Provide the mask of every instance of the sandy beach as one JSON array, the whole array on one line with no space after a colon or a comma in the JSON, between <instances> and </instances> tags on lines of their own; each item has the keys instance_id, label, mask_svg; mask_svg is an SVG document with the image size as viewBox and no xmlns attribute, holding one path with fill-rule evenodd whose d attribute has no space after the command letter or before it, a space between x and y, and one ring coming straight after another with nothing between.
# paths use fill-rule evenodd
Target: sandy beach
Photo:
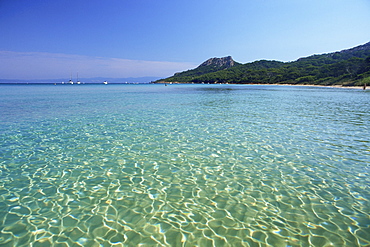
<instances>
[{"instance_id":1,"label":"sandy beach","mask_svg":"<svg viewBox=\"0 0 370 247\"><path fill-rule=\"evenodd\" d=\"M306 84L258 84L260 83L252 84L233 83L203 83L205 84L211 84L209 85L218 84L229 84L234 85L232 84L239 85L265 85L284 86L299 86L316 87L335 88L354 89L363 90L363 87L361 86L352 86L334 85L324 85ZM184 82L170 82L160 81L155 83L162 84L202 84L202 83ZM366 90L370 90L370 87L367 87Z\"/></svg>"}]
</instances>

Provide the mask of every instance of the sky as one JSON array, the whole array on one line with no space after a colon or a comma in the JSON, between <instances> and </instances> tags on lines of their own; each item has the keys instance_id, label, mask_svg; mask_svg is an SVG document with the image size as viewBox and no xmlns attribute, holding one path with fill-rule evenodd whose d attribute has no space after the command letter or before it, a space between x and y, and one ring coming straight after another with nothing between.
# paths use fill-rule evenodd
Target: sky
<instances>
[{"instance_id":1,"label":"sky","mask_svg":"<svg viewBox=\"0 0 370 247\"><path fill-rule=\"evenodd\" d=\"M185 1L165 0L0 0L0 79L49 79L64 78L68 80L71 74L86 78L95 77L123 78L128 77L144 77L148 76L164 78L178 72L194 68L209 58L216 57L232 56L235 61L245 63L263 59L283 61L293 61L301 57L337 51L350 48L370 41L370 0L189 0Z\"/></svg>"}]
</instances>

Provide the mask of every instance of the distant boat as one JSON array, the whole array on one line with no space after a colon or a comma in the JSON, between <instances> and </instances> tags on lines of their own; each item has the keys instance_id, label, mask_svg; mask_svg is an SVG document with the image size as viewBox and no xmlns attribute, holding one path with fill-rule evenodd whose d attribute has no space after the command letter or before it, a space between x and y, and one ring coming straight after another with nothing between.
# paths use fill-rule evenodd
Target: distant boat
<instances>
[{"instance_id":1,"label":"distant boat","mask_svg":"<svg viewBox=\"0 0 370 247\"><path fill-rule=\"evenodd\" d=\"M108 82L106 81L104 81L103 84L108 84Z\"/></svg>"},{"instance_id":2,"label":"distant boat","mask_svg":"<svg viewBox=\"0 0 370 247\"><path fill-rule=\"evenodd\" d=\"M78 78L78 71L77 73L77 84L80 84L81 83Z\"/></svg>"},{"instance_id":3,"label":"distant boat","mask_svg":"<svg viewBox=\"0 0 370 247\"><path fill-rule=\"evenodd\" d=\"M72 74L71 74L69 82L69 84L72 84L70 85L74 84L72 80Z\"/></svg>"}]
</instances>

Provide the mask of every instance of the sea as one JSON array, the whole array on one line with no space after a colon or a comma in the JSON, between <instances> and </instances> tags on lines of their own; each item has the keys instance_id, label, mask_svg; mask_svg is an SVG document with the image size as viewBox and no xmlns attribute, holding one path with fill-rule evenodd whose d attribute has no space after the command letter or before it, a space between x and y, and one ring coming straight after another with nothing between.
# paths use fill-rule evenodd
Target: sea
<instances>
[{"instance_id":1,"label":"sea","mask_svg":"<svg viewBox=\"0 0 370 247\"><path fill-rule=\"evenodd\" d=\"M350 246L370 246L370 91L357 89L301 86L209 84L184 84L30 85L0 85L0 246L187 246Z\"/></svg>"}]
</instances>

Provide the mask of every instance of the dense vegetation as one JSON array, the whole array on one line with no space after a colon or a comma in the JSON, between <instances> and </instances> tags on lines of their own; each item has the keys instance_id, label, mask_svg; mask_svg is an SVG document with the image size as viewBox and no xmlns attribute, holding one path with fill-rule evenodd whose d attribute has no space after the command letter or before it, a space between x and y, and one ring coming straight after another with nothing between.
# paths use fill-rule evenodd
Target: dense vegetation
<instances>
[{"instance_id":1,"label":"dense vegetation","mask_svg":"<svg viewBox=\"0 0 370 247\"><path fill-rule=\"evenodd\" d=\"M200 66L197 68L176 74L173 76L159 81L162 82L218 83L268 84L306 84L329 85L359 86L365 83L370 84L370 42L354 48L333 53L319 55L315 55L299 59L293 62L283 62L262 60L250 63L243 64L237 63L232 68L217 67L216 65Z\"/></svg>"}]
</instances>

